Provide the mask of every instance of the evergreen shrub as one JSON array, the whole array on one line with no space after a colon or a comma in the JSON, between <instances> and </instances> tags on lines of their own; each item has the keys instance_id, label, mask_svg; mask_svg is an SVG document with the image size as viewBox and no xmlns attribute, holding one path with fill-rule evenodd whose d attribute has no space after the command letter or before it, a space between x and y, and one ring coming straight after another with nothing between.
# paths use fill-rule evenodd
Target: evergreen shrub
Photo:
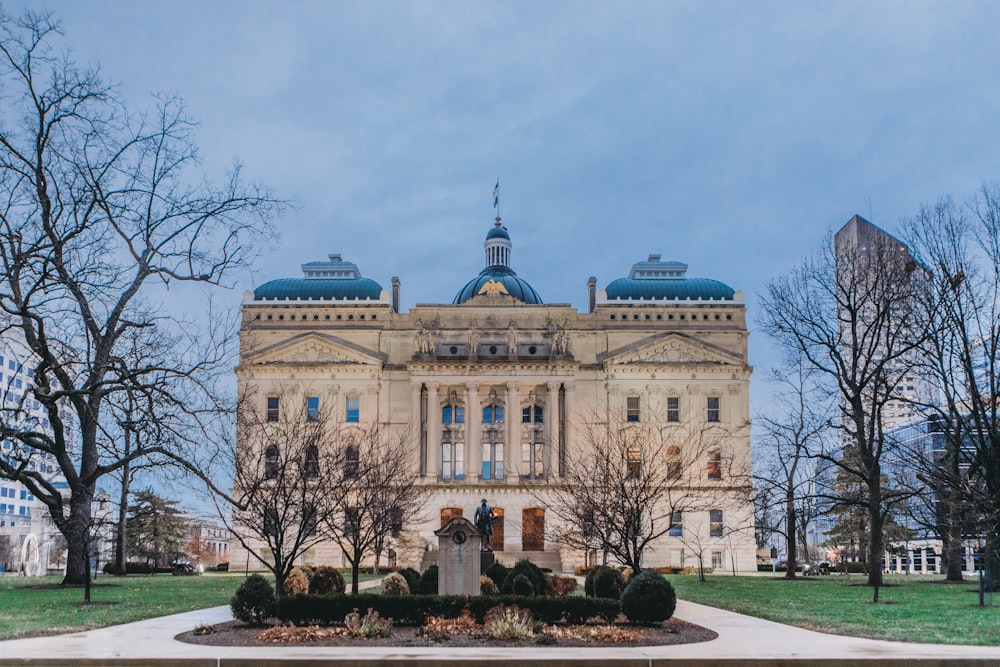
<instances>
[{"instance_id":1,"label":"evergreen shrub","mask_svg":"<svg viewBox=\"0 0 1000 667\"><path fill-rule=\"evenodd\" d=\"M676 596L673 586L657 571L645 570L634 576L621 595L621 607L623 612L630 621L643 624L651 624L660 623L670 618L676 608Z\"/></svg>"},{"instance_id":2,"label":"evergreen shrub","mask_svg":"<svg viewBox=\"0 0 1000 667\"><path fill-rule=\"evenodd\" d=\"M420 594L425 595L436 595L438 592L438 584L439 573L437 565L430 565L421 576L418 589Z\"/></svg>"},{"instance_id":3,"label":"evergreen shrub","mask_svg":"<svg viewBox=\"0 0 1000 667\"><path fill-rule=\"evenodd\" d=\"M619 599L625 586L621 572L614 568L609 566L600 566L593 569L591 574L587 574L590 581L591 590L590 595L601 598Z\"/></svg>"},{"instance_id":4,"label":"evergreen shrub","mask_svg":"<svg viewBox=\"0 0 1000 667\"><path fill-rule=\"evenodd\" d=\"M245 623L256 625L262 625L269 618L275 615L276 605L276 600L273 586L261 574L253 574L244 581L239 587L231 600L231 609L235 618Z\"/></svg>"},{"instance_id":5,"label":"evergreen shrub","mask_svg":"<svg viewBox=\"0 0 1000 667\"><path fill-rule=\"evenodd\" d=\"M385 596L397 596L410 594L410 590L406 579L399 573L394 572L385 576L381 583L381 594Z\"/></svg>"},{"instance_id":6,"label":"evergreen shrub","mask_svg":"<svg viewBox=\"0 0 1000 667\"><path fill-rule=\"evenodd\" d=\"M314 572L309 583L309 593L315 595L343 594L346 589L346 583L344 578L337 568L330 567L318 567Z\"/></svg>"},{"instance_id":7,"label":"evergreen shrub","mask_svg":"<svg viewBox=\"0 0 1000 667\"><path fill-rule=\"evenodd\" d=\"M400 570L399 574L405 578L410 592L415 593L419 592L419 587L421 576L420 572L413 568L409 567Z\"/></svg>"},{"instance_id":8,"label":"evergreen shrub","mask_svg":"<svg viewBox=\"0 0 1000 667\"><path fill-rule=\"evenodd\" d=\"M518 575L523 575L529 580L531 593L525 592L521 594L541 596L545 594L546 588L545 574L538 566L525 559L517 562L507 575L503 583L500 587L501 593L505 595L516 595L520 594L514 589L514 582Z\"/></svg>"}]
</instances>

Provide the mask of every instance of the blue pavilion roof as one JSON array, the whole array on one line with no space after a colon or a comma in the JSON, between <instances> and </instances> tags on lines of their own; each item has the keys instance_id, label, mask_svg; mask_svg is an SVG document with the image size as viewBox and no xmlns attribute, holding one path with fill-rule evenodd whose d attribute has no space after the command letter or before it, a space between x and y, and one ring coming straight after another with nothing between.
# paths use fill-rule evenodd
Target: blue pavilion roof
<instances>
[{"instance_id":1,"label":"blue pavilion roof","mask_svg":"<svg viewBox=\"0 0 1000 667\"><path fill-rule=\"evenodd\" d=\"M290 299L341 300L379 300L383 288L375 281L367 278L339 279L323 279L285 278L270 281L254 289L254 300Z\"/></svg>"},{"instance_id":2,"label":"blue pavilion roof","mask_svg":"<svg viewBox=\"0 0 1000 667\"><path fill-rule=\"evenodd\" d=\"M483 286L491 280L502 284L510 296L525 303L537 305L543 303L542 299L530 284L518 276L514 271L507 267L498 265L494 265L486 268L476 277L469 281L454 298L453 304L461 304L478 295Z\"/></svg>"}]
</instances>

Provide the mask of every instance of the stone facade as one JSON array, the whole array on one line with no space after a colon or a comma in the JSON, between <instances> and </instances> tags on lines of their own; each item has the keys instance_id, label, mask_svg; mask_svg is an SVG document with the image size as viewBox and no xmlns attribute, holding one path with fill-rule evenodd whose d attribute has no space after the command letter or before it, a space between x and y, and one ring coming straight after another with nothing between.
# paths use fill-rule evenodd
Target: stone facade
<instances>
[{"instance_id":1,"label":"stone facade","mask_svg":"<svg viewBox=\"0 0 1000 667\"><path fill-rule=\"evenodd\" d=\"M456 515L471 519L481 498L487 498L499 516L493 537L497 559L508 563L525 555L545 567L568 570L584 563L585 554L550 541L553 517L546 507L545 487L563 475L567 458L576 448L591 446L584 434L595 424L635 421L656 423L680 444L712 441L711 451L697 452L686 482L705 497L704 511L684 514L681 534L664 537L646 555L646 566L695 565L697 554L721 569L755 570L755 549L749 491L749 379L746 318L742 294L715 282L684 279L685 264L660 262L657 255L635 265L630 279L615 280L613 297L590 281L590 307L584 313L567 304L543 304L532 288L509 269L510 239L498 222L486 239L487 268L449 304L421 304L399 313L399 280L393 279L393 295L381 289L360 293L360 272L335 254L328 263L305 264L305 278L248 292L243 303L238 384L256 398L246 409L267 410L266 399L276 399L284 418L305 419L307 396L330 408L335 419L411 434L410 466L429 497L423 516L409 517L395 547L398 564L420 567L434 561L438 530ZM307 563L342 565L342 556L333 544L316 547L302 559ZM250 558L235 540L231 555L236 568ZM321 272L331 289L319 299L313 277ZM727 528L721 537L716 524L719 511ZM341 289L328 276L338 273L344 281ZM711 297L698 296L709 282ZM660 283L672 289L656 293Z\"/></svg>"}]
</instances>

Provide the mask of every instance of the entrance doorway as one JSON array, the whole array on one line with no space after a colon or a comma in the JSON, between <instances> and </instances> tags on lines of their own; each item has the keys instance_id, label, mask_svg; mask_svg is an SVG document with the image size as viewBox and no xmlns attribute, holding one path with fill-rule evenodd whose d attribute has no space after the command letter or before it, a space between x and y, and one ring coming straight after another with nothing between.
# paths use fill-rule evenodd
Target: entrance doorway
<instances>
[{"instance_id":1,"label":"entrance doorway","mask_svg":"<svg viewBox=\"0 0 1000 667\"><path fill-rule=\"evenodd\" d=\"M525 508L522 512L522 551L544 551L544 509L540 508Z\"/></svg>"}]
</instances>

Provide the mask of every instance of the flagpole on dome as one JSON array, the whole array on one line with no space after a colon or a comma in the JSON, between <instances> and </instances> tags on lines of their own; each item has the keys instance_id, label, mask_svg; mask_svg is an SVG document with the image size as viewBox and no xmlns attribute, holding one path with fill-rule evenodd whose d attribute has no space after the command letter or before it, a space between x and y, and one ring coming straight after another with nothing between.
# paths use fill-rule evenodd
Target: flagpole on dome
<instances>
[{"instance_id":1,"label":"flagpole on dome","mask_svg":"<svg viewBox=\"0 0 1000 667\"><path fill-rule=\"evenodd\" d=\"M494 207L496 210L496 215L495 222L497 227L499 227L501 220L499 206L499 176L498 178L493 192L494 200Z\"/></svg>"}]
</instances>

